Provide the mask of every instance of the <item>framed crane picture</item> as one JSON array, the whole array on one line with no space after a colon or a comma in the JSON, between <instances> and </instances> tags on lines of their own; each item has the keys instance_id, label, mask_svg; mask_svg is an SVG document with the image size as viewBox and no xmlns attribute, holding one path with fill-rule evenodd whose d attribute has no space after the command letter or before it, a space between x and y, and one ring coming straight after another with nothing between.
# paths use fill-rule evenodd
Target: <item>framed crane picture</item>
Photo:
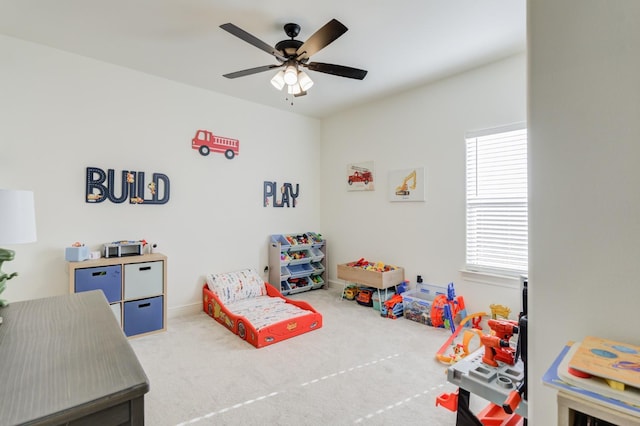
<instances>
[{"instance_id":1,"label":"framed crane picture","mask_svg":"<svg viewBox=\"0 0 640 426\"><path fill-rule=\"evenodd\" d=\"M420 201L425 201L425 174L424 167L418 167L408 169L394 170L389 172L389 200L393 202Z\"/></svg>"}]
</instances>

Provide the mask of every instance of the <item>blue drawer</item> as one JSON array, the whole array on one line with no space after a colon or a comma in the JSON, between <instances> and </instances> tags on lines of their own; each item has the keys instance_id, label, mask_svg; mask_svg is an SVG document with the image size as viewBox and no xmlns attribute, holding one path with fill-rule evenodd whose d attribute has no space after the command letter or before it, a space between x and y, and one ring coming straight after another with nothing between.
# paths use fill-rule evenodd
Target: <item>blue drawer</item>
<instances>
[{"instance_id":1,"label":"blue drawer","mask_svg":"<svg viewBox=\"0 0 640 426\"><path fill-rule=\"evenodd\" d=\"M158 330L163 328L163 296L157 296L157 297L125 302L124 305L123 319L124 325L123 329L126 336L130 336Z\"/></svg>"},{"instance_id":2,"label":"blue drawer","mask_svg":"<svg viewBox=\"0 0 640 426\"><path fill-rule=\"evenodd\" d=\"M81 292L95 290L102 290L110 304L122 300L122 294L121 265L110 266L75 269L75 292Z\"/></svg>"}]
</instances>

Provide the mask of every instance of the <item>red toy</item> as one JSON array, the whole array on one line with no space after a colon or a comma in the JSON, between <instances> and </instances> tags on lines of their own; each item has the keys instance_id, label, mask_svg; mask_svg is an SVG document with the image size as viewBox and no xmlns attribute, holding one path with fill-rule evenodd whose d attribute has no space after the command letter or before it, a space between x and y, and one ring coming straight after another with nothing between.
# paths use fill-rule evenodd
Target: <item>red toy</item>
<instances>
[{"instance_id":1,"label":"red toy","mask_svg":"<svg viewBox=\"0 0 640 426\"><path fill-rule=\"evenodd\" d=\"M401 294L396 294L382 304L381 312L381 316L393 319L397 319L398 317L403 315L403 300Z\"/></svg>"},{"instance_id":2,"label":"red toy","mask_svg":"<svg viewBox=\"0 0 640 426\"><path fill-rule=\"evenodd\" d=\"M322 328L322 315L306 302L297 300L292 300L285 297L274 287L268 283L264 283L266 295L261 297L266 297L273 300L282 299L285 304L304 312L304 314L283 319L264 325L256 325L257 321L250 316L254 316L260 320L261 309L247 309L248 314L240 314L236 308L237 303L225 304L219 296L205 283L203 287L203 309L206 313L233 333L257 348L266 346L318 329Z\"/></svg>"},{"instance_id":3,"label":"red toy","mask_svg":"<svg viewBox=\"0 0 640 426\"><path fill-rule=\"evenodd\" d=\"M365 306L372 307L373 305L373 291L369 289L363 288L361 289L360 289L356 297L356 300L358 304Z\"/></svg>"},{"instance_id":4,"label":"red toy","mask_svg":"<svg viewBox=\"0 0 640 426\"><path fill-rule=\"evenodd\" d=\"M488 324L494 335L486 335L481 337L481 342L485 347L485 354L481 360L486 364L494 367L498 367L497 360L511 365L515 365L515 349L512 348L509 341L514 334L518 333L518 326L516 321L506 320L501 320L489 319Z\"/></svg>"}]
</instances>

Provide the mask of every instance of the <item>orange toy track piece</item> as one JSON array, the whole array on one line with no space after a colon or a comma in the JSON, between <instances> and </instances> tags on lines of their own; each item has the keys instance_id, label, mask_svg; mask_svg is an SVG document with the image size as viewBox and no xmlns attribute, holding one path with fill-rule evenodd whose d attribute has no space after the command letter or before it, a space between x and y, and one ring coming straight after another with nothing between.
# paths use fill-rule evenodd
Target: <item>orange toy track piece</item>
<instances>
[{"instance_id":1,"label":"orange toy track piece","mask_svg":"<svg viewBox=\"0 0 640 426\"><path fill-rule=\"evenodd\" d=\"M471 352L468 347L470 341L474 334L474 333L481 337L481 330L475 329L465 329L464 326L468 321L472 321L475 325L475 320L477 319L479 323L482 318L488 314L481 312L469 315L463 319L456 330L441 347L436 354L436 358L440 361L446 364L449 364L453 361L451 357L444 354L446 350L452 346L455 339L463 330L465 331L463 345L463 350L464 356L468 355Z\"/></svg>"},{"instance_id":2,"label":"orange toy track piece","mask_svg":"<svg viewBox=\"0 0 640 426\"><path fill-rule=\"evenodd\" d=\"M483 426L519 426L524 424L523 418L517 414L507 414L502 407L492 403L490 403L477 415L478 421L479 419Z\"/></svg>"},{"instance_id":3,"label":"orange toy track piece","mask_svg":"<svg viewBox=\"0 0 640 426\"><path fill-rule=\"evenodd\" d=\"M450 393L444 393L440 395L436 398L436 407L440 405L441 406L453 412L457 411L458 405L458 400L459 390L456 390L456 392Z\"/></svg>"}]
</instances>

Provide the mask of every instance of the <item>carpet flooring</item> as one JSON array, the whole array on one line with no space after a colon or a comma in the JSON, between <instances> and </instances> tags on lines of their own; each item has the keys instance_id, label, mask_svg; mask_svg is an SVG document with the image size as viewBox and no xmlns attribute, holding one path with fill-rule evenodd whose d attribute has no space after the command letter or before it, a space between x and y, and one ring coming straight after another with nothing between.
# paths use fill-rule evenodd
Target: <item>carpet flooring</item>
<instances>
[{"instance_id":1,"label":"carpet flooring","mask_svg":"<svg viewBox=\"0 0 640 426\"><path fill-rule=\"evenodd\" d=\"M170 319L167 332L140 337L130 341L150 381L150 391L145 397L146 424L152 426L177 425L389 425L455 425L456 414L435 405L436 396L457 390L446 379L446 366L435 360L434 355L450 334L447 330L431 328L401 317L395 320L381 317L376 310L358 305L355 301L341 300L339 290L323 289L290 296L308 302L323 315L323 328L259 349L243 341L202 312Z\"/></svg>"}]
</instances>

